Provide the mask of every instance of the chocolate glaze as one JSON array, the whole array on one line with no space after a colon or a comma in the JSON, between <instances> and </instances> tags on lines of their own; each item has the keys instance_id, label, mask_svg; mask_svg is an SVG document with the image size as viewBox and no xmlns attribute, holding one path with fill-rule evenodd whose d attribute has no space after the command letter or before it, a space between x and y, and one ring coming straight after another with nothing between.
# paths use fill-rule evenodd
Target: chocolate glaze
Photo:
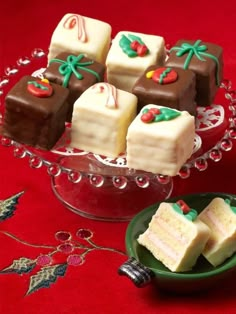
<instances>
[{"instance_id":1,"label":"chocolate glaze","mask_svg":"<svg viewBox=\"0 0 236 314\"><path fill-rule=\"evenodd\" d=\"M147 72L158 69L158 66L153 65L148 67L141 77L137 80L131 92L138 97L138 113L146 104L155 104L160 106L164 106L176 109L181 111L186 110L191 114L195 116L196 114L196 107L195 98L196 94L195 85L195 75L192 71L188 70L184 70L180 68L171 68L177 72L178 77L176 81L168 84L160 84L154 81L150 78L145 77Z\"/></svg>"},{"instance_id":2,"label":"chocolate glaze","mask_svg":"<svg viewBox=\"0 0 236 314\"><path fill-rule=\"evenodd\" d=\"M18 142L48 150L52 148L64 132L65 128L65 117L68 110L68 105L67 100L69 93L68 89L56 84L52 83L51 84L53 88L53 93L50 97L42 98L32 95L27 89L28 82L38 80L38 78L28 76L24 76L14 85L5 98L5 109L2 134Z\"/></svg>"},{"instance_id":3,"label":"chocolate glaze","mask_svg":"<svg viewBox=\"0 0 236 314\"><path fill-rule=\"evenodd\" d=\"M195 55L193 55L189 64L188 69L193 71L196 75L196 92L197 90L196 99L197 105L202 106L206 106L211 105L219 86L217 86L216 77L217 66L215 61L208 57L203 56L204 61L199 60ZM219 65L218 74L219 72L219 81L221 82L223 78L223 49L219 46L211 43L205 42L201 42L201 45L206 45L207 47L206 53L212 54L218 59ZM179 67L183 68L183 66L188 55L187 53L180 57L176 56L176 50L171 51L168 59L165 64L166 66L175 67ZM180 47L184 43L188 43L192 45L196 42L193 40L178 40L174 46L175 47Z\"/></svg>"},{"instance_id":4,"label":"chocolate glaze","mask_svg":"<svg viewBox=\"0 0 236 314\"><path fill-rule=\"evenodd\" d=\"M73 104L82 93L88 88L98 82L96 76L81 69L77 68L77 71L84 77L81 79L77 79L73 73L70 77L68 85L69 93L68 101L69 105L69 110L67 116L67 121L71 123L71 119L73 110ZM44 73L44 77L50 81L55 83L61 85L63 84L64 76L60 74L59 69L62 63L56 62L52 62L47 68ZM80 62L82 63L91 61L94 62L90 65L86 66L86 68L91 70L95 72L99 75L101 83L104 81L105 67L104 65L84 56ZM64 52L56 56L55 59L59 59L65 61L66 61L68 56L73 54Z\"/></svg>"}]
</instances>

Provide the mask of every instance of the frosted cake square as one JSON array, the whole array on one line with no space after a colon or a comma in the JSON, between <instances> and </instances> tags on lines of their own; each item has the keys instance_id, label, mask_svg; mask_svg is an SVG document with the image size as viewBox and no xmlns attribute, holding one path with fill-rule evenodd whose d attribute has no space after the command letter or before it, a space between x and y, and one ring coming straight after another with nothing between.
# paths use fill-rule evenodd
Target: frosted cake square
<instances>
[{"instance_id":1,"label":"frosted cake square","mask_svg":"<svg viewBox=\"0 0 236 314\"><path fill-rule=\"evenodd\" d=\"M138 80L136 82L131 92L138 97L138 112L143 107L148 104L154 104L162 106L165 106L182 111L184 110L195 116L196 114L196 103L195 101L196 91L195 87L196 83L196 78L194 73L190 70L185 70L180 68L166 67L159 67L155 65L148 67Z\"/></svg>"},{"instance_id":2,"label":"frosted cake square","mask_svg":"<svg viewBox=\"0 0 236 314\"><path fill-rule=\"evenodd\" d=\"M185 111L180 111L166 107L150 104L145 106L132 122L128 129L127 138L127 167L139 170L143 170L148 172L157 173L164 175L175 176L183 165L191 155L194 147L195 125L194 117Z\"/></svg>"},{"instance_id":3,"label":"frosted cake square","mask_svg":"<svg viewBox=\"0 0 236 314\"><path fill-rule=\"evenodd\" d=\"M192 71L196 74L196 99L197 105L202 106L207 106L212 104L213 100L223 78L223 49L218 45L211 43L207 42L203 42L200 40L185 40L181 39L171 48L169 57L166 62L166 66L175 67L180 67L184 69L188 69Z\"/></svg>"},{"instance_id":4,"label":"frosted cake square","mask_svg":"<svg viewBox=\"0 0 236 314\"><path fill-rule=\"evenodd\" d=\"M131 92L133 86L138 77L145 71L147 67L154 64L159 65L163 65L166 56L164 44L165 46L164 38L160 36L139 33L124 31L120 31L115 37L112 42L112 44L107 56L106 62L107 70L107 78L109 83L112 84L118 88L126 91Z\"/></svg>"},{"instance_id":5,"label":"frosted cake square","mask_svg":"<svg viewBox=\"0 0 236 314\"><path fill-rule=\"evenodd\" d=\"M72 115L71 138L71 146L90 152L115 158L126 150L126 136L128 127L136 115L137 111L137 97L134 95L125 91L119 90L112 85L107 83L97 83L86 90L78 99L74 104L73 114Z\"/></svg>"},{"instance_id":6,"label":"frosted cake square","mask_svg":"<svg viewBox=\"0 0 236 314\"><path fill-rule=\"evenodd\" d=\"M162 202L153 216L146 231L138 236L137 241L151 252L156 259L160 261L169 269L173 272L183 272L191 270L196 263L203 250L210 235L210 228L200 220L196 210L188 207L188 205L182 200L180 200L175 203L170 203Z\"/></svg>"},{"instance_id":7,"label":"frosted cake square","mask_svg":"<svg viewBox=\"0 0 236 314\"><path fill-rule=\"evenodd\" d=\"M223 198L217 197L212 200L204 210L200 213L199 217L211 230L211 234L203 252L204 257L214 266L220 265L222 263L236 252L236 207L232 206L229 199L224 200Z\"/></svg>"},{"instance_id":8,"label":"frosted cake square","mask_svg":"<svg viewBox=\"0 0 236 314\"><path fill-rule=\"evenodd\" d=\"M67 116L67 121L70 123L73 109L73 104L84 91L91 86L98 82L103 82L104 80L105 68L104 64L95 61L91 59L86 57L82 54L75 55L65 52L64 52L51 59L48 66L43 74L45 78L52 82L56 83L65 87L69 89L69 98L68 96L69 110Z\"/></svg>"},{"instance_id":9,"label":"frosted cake square","mask_svg":"<svg viewBox=\"0 0 236 314\"><path fill-rule=\"evenodd\" d=\"M13 87L6 96L5 101L5 111L3 125L3 135L8 137L18 142L48 150L52 148L56 143L65 130L65 124L66 114L68 110L68 106L67 99L69 94L69 90L57 84L50 83L46 80L42 80L29 76L23 76Z\"/></svg>"},{"instance_id":10,"label":"frosted cake square","mask_svg":"<svg viewBox=\"0 0 236 314\"><path fill-rule=\"evenodd\" d=\"M55 29L52 35L50 44L49 48L48 61L49 61L57 55L62 52L68 52L76 55L81 53L90 58L104 64L108 51L110 47L111 39L111 27L108 23L95 19L76 14L67 13L63 17Z\"/></svg>"}]
</instances>

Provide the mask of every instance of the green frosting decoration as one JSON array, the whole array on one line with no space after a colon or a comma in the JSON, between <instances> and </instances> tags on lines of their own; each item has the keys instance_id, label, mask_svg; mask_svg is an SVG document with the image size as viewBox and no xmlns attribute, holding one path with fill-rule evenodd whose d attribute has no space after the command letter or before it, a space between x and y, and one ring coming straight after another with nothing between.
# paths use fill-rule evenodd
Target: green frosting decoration
<instances>
[{"instance_id":1,"label":"green frosting decoration","mask_svg":"<svg viewBox=\"0 0 236 314\"><path fill-rule=\"evenodd\" d=\"M78 56L70 55L68 56L66 62L65 60L57 59L51 59L49 63L57 62L61 64L59 68L59 72L63 77L64 75L63 85L64 87L68 87L68 85L71 75L74 74L78 80L82 80L83 79L83 75L77 71L80 70L85 71L89 73L90 73L96 77L97 81L101 81L100 77L97 72L87 68L85 67L95 63L92 61L84 62L80 62L80 60L84 57L83 53Z\"/></svg>"},{"instance_id":2,"label":"green frosting decoration","mask_svg":"<svg viewBox=\"0 0 236 314\"><path fill-rule=\"evenodd\" d=\"M40 89L44 90L48 90L49 88L45 86L44 85L39 83L36 81L28 81L27 84L31 84Z\"/></svg>"},{"instance_id":3,"label":"green frosting decoration","mask_svg":"<svg viewBox=\"0 0 236 314\"><path fill-rule=\"evenodd\" d=\"M153 122L168 121L174 119L182 114L178 111L168 108L163 107L163 108L158 109L160 110L160 113L156 114L154 114L154 116L152 120L149 122ZM152 108L147 109L149 108L142 110L142 114L144 115L149 112L149 110ZM141 118L142 120L142 117Z\"/></svg>"},{"instance_id":4,"label":"green frosting decoration","mask_svg":"<svg viewBox=\"0 0 236 314\"><path fill-rule=\"evenodd\" d=\"M230 199L225 199L225 202L228 206L229 204L229 206L234 213L236 214L236 207L230 205L231 202Z\"/></svg>"},{"instance_id":5,"label":"green frosting decoration","mask_svg":"<svg viewBox=\"0 0 236 314\"><path fill-rule=\"evenodd\" d=\"M163 72L160 76L159 83L162 84L164 79L167 75L170 71L171 73L172 68L168 67L168 69L167 67L165 71L163 71Z\"/></svg>"},{"instance_id":6,"label":"green frosting decoration","mask_svg":"<svg viewBox=\"0 0 236 314\"><path fill-rule=\"evenodd\" d=\"M193 56L195 55L198 59L202 61L207 61L202 57L208 57L212 59L215 62L216 66L216 83L218 87L220 85L219 72L219 60L215 56L211 54L206 52L208 48L207 47L206 45L200 45L201 41L202 40L198 40L192 45L188 43L184 43L179 47L174 47L169 51L177 51L176 56L179 57L183 56L184 54L188 54L184 64L184 69L188 69L190 63Z\"/></svg>"},{"instance_id":7,"label":"green frosting decoration","mask_svg":"<svg viewBox=\"0 0 236 314\"><path fill-rule=\"evenodd\" d=\"M188 213L186 214L184 214L180 206L181 205L176 204L178 203L173 203L175 204L172 204L174 210L185 217L187 219L191 221L193 221L197 218L198 214L196 210L194 209L190 209Z\"/></svg>"},{"instance_id":8,"label":"green frosting decoration","mask_svg":"<svg viewBox=\"0 0 236 314\"><path fill-rule=\"evenodd\" d=\"M137 57L138 55L137 51L136 51L131 48L131 44L133 41L137 41L140 45L145 45L145 44L141 39L141 38L135 35L131 34L128 34L126 37L123 33L119 42L119 46L121 47L122 51L130 57ZM148 51L147 52L148 54Z\"/></svg>"}]
</instances>

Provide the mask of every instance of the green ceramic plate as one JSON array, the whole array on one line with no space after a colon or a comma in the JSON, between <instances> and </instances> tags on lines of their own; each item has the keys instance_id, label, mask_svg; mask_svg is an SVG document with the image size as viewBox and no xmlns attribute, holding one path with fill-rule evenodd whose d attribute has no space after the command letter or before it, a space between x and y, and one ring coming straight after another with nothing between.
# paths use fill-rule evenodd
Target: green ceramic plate
<instances>
[{"instance_id":1,"label":"green ceramic plate","mask_svg":"<svg viewBox=\"0 0 236 314\"><path fill-rule=\"evenodd\" d=\"M165 267L162 263L155 259L151 253L137 242L138 236L146 230L153 214L155 213L159 203L158 203L142 211L132 219L128 226L126 234L126 247L129 257L133 257L138 262L151 270L154 275L155 280L160 288L166 289L179 292L189 292L209 287L210 286L220 279L226 278L232 271L236 271L236 254L235 254L218 267L214 267L202 256L200 256L195 266L191 271L183 273L178 273L172 272ZM199 212L205 208L214 197L230 198L232 206L236 206L236 195L221 193L206 193L204 194L194 194L168 199L167 202L174 202L180 199L184 200L190 207L195 209Z\"/></svg>"}]
</instances>

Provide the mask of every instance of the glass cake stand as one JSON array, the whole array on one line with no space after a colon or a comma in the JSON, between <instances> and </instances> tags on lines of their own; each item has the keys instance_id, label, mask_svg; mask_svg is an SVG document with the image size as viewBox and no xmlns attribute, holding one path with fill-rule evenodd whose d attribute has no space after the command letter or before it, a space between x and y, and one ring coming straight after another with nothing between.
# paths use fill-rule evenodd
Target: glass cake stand
<instances>
[{"instance_id":1,"label":"glass cake stand","mask_svg":"<svg viewBox=\"0 0 236 314\"><path fill-rule=\"evenodd\" d=\"M173 191L173 178L159 174L148 173L127 168L125 154L113 159L69 147L70 137L70 124L66 124L66 130L62 137L51 151L40 150L14 141L6 137L0 136L1 145L13 148L14 156L18 158L28 158L30 167L34 168L47 167L47 171L51 179L51 186L57 198L68 208L74 212L88 218L113 221L129 220L141 210L157 202L167 199ZM183 179L189 178L192 167L204 172L207 168L209 159L217 162L221 160L223 152L231 150L233 145L233 141L236 137L236 91L232 89L232 84L230 80L224 79L215 98L214 104L208 107L197 107L195 146L191 158L184 164L178 174ZM2 127L2 118L4 114L4 97L13 85L18 81L21 76L31 74L41 78L47 62L47 53L41 49L34 49L29 57L24 55L18 59L15 64L7 66L3 74L0 78L0 106L1 112L0 131Z\"/></svg>"}]
</instances>

